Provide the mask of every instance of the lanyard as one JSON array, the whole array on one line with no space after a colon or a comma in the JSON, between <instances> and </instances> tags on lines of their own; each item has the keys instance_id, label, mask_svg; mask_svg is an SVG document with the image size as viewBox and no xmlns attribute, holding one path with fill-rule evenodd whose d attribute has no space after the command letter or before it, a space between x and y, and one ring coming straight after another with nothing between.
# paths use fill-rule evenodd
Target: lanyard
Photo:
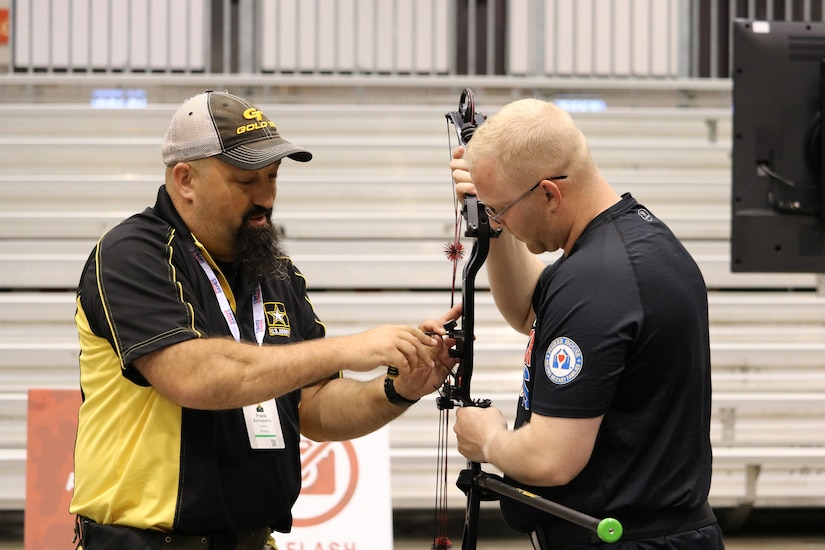
<instances>
[{"instance_id":1,"label":"lanyard","mask_svg":"<svg viewBox=\"0 0 825 550\"><path fill-rule=\"evenodd\" d=\"M238 326L236 317L229 303L229 301L221 285L215 272L203 255L197 248L192 251L194 256L207 276L212 287L227 324L232 334L236 341L240 342L240 331ZM258 345L262 345L265 329L263 300L261 286L258 284L253 294L252 303L254 332Z\"/></svg>"}]
</instances>

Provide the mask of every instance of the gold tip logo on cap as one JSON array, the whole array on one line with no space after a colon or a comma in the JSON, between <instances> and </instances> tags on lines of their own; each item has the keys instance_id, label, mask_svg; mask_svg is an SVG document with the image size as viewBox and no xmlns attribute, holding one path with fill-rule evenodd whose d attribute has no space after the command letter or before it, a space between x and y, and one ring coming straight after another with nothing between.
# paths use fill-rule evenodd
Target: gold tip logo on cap
<instances>
[{"instance_id":1,"label":"gold tip logo on cap","mask_svg":"<svg viewBox=\"0 0 825 550\"><path fill-rule=\"evenodd\" d=\"M243 112L243 117L248 120L254 120L258 121L246 125L237 127L236 132L238 135L260 129L269 128L276 129L275 124L270 121L264 121L262 112L254 108L248 108Z\"/></svg>"},{"instance_id":2,"label":"gold tip logo on cap","mask_svg":"<svg viewBox=\"0 0 825 550\"><path fill-rule=\"evenodd\" d=\"M243 112L243 117L248 120L255 120L262 121L262 112L254 108L248 108Z\"/></svg>"}]
</instances>

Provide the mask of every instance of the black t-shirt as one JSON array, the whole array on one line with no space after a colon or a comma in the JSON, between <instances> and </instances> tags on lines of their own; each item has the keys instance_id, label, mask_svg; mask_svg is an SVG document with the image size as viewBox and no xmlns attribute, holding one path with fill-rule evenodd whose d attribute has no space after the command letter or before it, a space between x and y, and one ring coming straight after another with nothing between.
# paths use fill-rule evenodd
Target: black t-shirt
<instances>
[{"instance_id":1,"label":"black t-shirt","mask_svg":"<svg viewBox=\"0 0 825 550\"><path fill-rule=\"evenodd\" d=\"M564 487L531 488L536 494L596 517L614 517L622 521L646 520L658 512L694 508L706 502L711 477L710 414L710 359L706 286L696 263L670 230L628 194L622 200L592 220L569 253L543 271L532 300L537 316L525 356L524 381L517 414L516 428L529 421L532 413L548 417L589 418L604 415L590 461L580 474ZM540 524L550 525L561 520L504 498L500 505L509 525L525 532Z\"/></svg>"}]
</instances>

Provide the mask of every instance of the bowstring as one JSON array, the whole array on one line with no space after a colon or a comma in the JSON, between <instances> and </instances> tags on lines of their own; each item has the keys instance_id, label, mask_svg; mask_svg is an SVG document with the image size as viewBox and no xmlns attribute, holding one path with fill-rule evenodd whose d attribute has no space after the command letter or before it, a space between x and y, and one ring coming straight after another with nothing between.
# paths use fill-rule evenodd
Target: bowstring
<instances>
[{"instance_id":1,"label":"bowstring","mask_svg":"<svg viewBox=\"0 0 825 550\"><path fill-rule=\"evenodd\" d=\"M439 441L436 478L435 517L432 550L445 550L452 547L447 533L448 515L447 496L448 478L446 444L449 427L449 417L448 410L441 410L440 414L438 435Z\"/></svg>"},{"instance_id":2,"label":"bowstring","mask_svg":"<svg viewBox=\"0 0 825 550\"><path fill-rule=\"evenodd\" d=\"M436 474L437 479L436 484L435 507L434 529L432 550L446 550L453 547L447 534L448 514L448 443L450 419L449 414L449 408L441 408L439 412L438 443ZM452 264L452 275L450 301L450 308L454 307L455 303L456 286L459 261L464 257L464 247L460 240L463 223L463 218L454 182L451 182L455 218L453 240L445 245L444 252ZM447 120L448 154L452 161L451 123ZM448 375L448 379L456 375L454 371ZM451 380L446 383L454 384Z\"/></svg>"},{"instance_id":3,"label":"bowstring","mask_svg":"<svg viewBox=\"0 0 825 550\"><path fill-rule=\"evenodd\" d=\"M463 224L463 218L461 210L461 206L458 201L457 194L454 182L451 185L454 210L454 233L452 241L447 243L444 248L445 255L452 263L452 278L450 304L451 309L455 304L455 295L456 289L457 271L459 260L463 258L464 254L464 246L461 242L460 237ZM452 148L450 127L451 121L447 120L448 153L450 157L452 161Z\"/></svg>"}]
</instances>

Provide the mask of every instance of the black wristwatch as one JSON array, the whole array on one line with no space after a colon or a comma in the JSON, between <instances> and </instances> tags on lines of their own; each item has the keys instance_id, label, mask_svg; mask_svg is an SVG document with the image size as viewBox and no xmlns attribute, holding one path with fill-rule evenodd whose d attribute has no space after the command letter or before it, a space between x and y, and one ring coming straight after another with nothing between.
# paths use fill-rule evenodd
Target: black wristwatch
<instances>
[{"instance_id":1,"label":"black wristwatch","mask_svg":"<svg viewBox=\"0 0 825 550\"><path fill-rule=\"evenodd\" d=\"M384 390L387 398L391 404L401 407L406 408L418 402L420 399L410 400L405 398L396 392L394 385L394 379L390 377L386 377L384 383Z\"/></svg>"}]
</instances>

